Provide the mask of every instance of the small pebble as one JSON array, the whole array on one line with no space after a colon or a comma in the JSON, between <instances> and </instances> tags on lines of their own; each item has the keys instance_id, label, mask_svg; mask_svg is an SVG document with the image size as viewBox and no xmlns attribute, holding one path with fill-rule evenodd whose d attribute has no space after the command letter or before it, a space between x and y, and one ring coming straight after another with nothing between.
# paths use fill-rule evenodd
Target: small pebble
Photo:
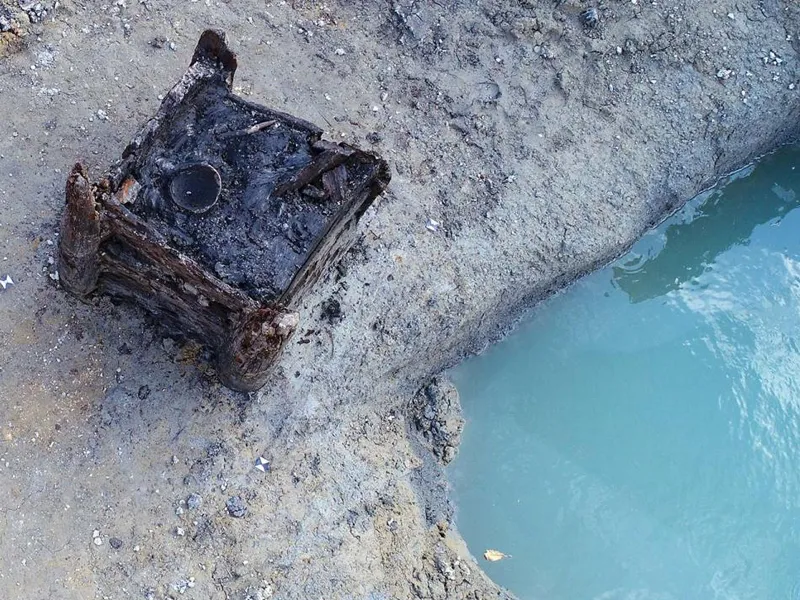
<instances>
[{"instance_id":1,"label":"small pebble","mask_svg":"<svg viewBox=\"0 0 800 600\"><path fill-rule=\"evenodd\" d=\"M734 72L730 69L722 68L718 70L716 75L718 79L725 80L729 79L733 73Z\"/></svg>"},{"instance_id":2,"label":"small pebble","mask_svg":"<svg viewBox=\"0 0 800 600\"><path fill-rule=\"evenodd\" d=\"M230 515L235 518L241 518L245 516L247 512L247 507L243 499L239 496L233 496L226 501L226 507Z\"/></svg>"},{"instance_id":3,"label":"small pebble","mask_svg":"<svg viewBox=\"0 0 800 600\"><path fill-rule=\"evenodd\" d=\"M120 549L123 545L123 541L120 539L115 537L111 537L113 538L110 538L109 543L113 549Z\"/></svg>"},{"instance_id":4,"label":"small pebble","mask_svg":"<svg viewBox=\"0 0 800 600\"><path fill-rule=\"evenodd\" d=\"M585 27L590 29L596 27L599 23L600 16L598 11L595 7L591 7L580 13L580 18L582 23Z\"/></svg>"},{"instance_id":5,"label":"small pebble","mask_svg":"<svg viewBox=\"0 0 800 600\"><path fill-rule=\"evenodd\" d=\"M441 225L441 222L438 221L432 218L429 218L426 223L426 229L432 232L436 233Z\"/></svg>"},{"instance_id":6,"label":"small pebble","mask_svg":"<svg viewBox=\"0 0 800 600\"><path fill-rule=\"evenodd\" d=\"M187 498L186 502L188 509L193 510L197 510L201 505L203 500L201 496L196 493L192 493Z\"/></svg>"}]
</instances>

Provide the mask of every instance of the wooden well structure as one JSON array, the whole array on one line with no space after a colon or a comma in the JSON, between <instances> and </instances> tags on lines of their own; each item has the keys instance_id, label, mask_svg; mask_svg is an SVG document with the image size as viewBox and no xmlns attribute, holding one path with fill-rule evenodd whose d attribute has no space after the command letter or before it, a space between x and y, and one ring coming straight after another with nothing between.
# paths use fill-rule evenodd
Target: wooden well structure
<instances>
[{"instance_id":1,"label":"wooden well structure","mask_svg":"<svg viewBox=\"0 0 800 600\"><path fill-rule=\"evenodd\" d=\"M93 184L84 166L76 164L68 178L59 246L59 275L64 288L82 300L99 293L132 300L175 329L214 350L218 374L225 386L250 392L264 386L268 371L299 324L298 305L310 289L356 240L358 220L391 180L387 164L379 157L346 144L323 141L321 129L296 117L246 101L231 92L237 61L221 32L210 30L202 34L187 72L165 97L156 115L144 125L106 177Z\"/></svg>"}]
</instances>

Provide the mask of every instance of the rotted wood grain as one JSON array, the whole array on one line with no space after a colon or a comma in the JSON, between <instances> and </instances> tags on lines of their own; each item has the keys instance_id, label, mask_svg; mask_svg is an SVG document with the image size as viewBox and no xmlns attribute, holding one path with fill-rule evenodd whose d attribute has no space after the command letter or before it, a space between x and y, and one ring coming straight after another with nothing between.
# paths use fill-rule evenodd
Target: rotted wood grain
<instances>
[{"instance_id":1,"label":"rotted wood grain","mask_svg":"<svg viewBox=\"0 0 800 600\"><path fill-rule=\"evenodd\" d=\"M96 287L100 271L99 256L100 234L100 219L95 206L94 194L85 168L80 164L76 164L69 175L66 186L66 207L62 218L59 248L59 272L62 285L71 293L80 298L86 298Z\"/></svg>"}]
</instances>

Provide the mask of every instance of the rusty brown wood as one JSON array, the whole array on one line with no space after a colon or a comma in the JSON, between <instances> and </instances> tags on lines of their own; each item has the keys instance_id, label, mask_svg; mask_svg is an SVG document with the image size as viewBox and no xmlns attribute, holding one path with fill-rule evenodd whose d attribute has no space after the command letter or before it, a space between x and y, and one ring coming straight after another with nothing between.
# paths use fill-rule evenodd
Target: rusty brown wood
<instances>
[{"instance_id":1,"label":"rusty brown wood","mask_svg":"<svg viewBox=\"0 0 800 600\"><path fill-rule=\"evenodd\" d=\"M263 307L253 311L248 311L240 315L237 323L232 327L229 335L218 351L217 366L218 374L225 385L234 389L246 391L257 390L264 386L269 376L269 368L280 354L284 346L296 329L299 322L299 316L296 312L284 311L271 307Z\"/></svg>"},{"instance_id":2,"label":"rusty brown wood","mask_svg":"<svg viewBox=\"0 0 800 600\"><path fill-rule=\"evenodd\" d=\"M95 207L95 198L85 168L80 164L76 164L69 175L66 186L66 207L62 217L59 250L59 272L62 285L71 293L80 298L85 298L96 288L99 270L100 219Z\"/></svg>"}]
</instances>

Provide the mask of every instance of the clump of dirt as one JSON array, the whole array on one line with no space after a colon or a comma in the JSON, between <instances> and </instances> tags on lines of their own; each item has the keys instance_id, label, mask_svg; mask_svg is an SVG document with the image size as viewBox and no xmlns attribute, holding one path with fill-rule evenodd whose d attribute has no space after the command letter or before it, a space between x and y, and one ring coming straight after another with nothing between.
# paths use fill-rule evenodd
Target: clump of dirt
<instances>
[{"instance_id":1,"label":"clump of dirt","mask_svg":"<svg viewBox=\"0 0 800 600\"><path fill-rule=\"evenodd\" d=\"M11 0L0 0L0 59L23 48L23 40L31 31L33 26L43 22L48 16L53 17L58 4L55 0L34 1L26 0L15 1Z\"/></svg>"},{"instance_id":2,"label":"clump of dirt","mask_svg":"<svg viewBox=\"0 0 800 600\"><path fill-rule=\"evenodd\" d=\"M424 444L444 465L449 464L456 456L464 424L458 392L454 385L447 379L437 377L419 391L411 402L408 413L415 430L420 434Z\"/></svg>"}]
</instances>

